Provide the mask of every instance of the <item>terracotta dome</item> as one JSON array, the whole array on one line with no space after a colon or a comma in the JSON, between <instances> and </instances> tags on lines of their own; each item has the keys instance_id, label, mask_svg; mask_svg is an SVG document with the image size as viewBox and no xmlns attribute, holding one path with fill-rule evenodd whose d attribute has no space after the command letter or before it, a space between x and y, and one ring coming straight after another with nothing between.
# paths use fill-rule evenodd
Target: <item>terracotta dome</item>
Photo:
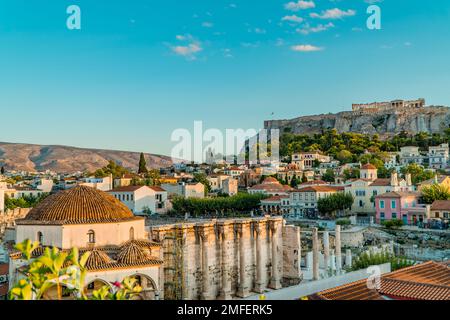
<instances>
[{"instance_id":1,"label":"terracotta dome","mask_svg":"<svg viewBox=\"0 0 450 320\"><path fill-rule=\"evenodd\" d=\"M17 221L17 224L80 224L103 223L127 221L137 219L131 211L124 204L108 193L86 186L77 186L71 189L59 192L48 197L30 211L24 219Z\"/></svg>"},{"instance_id":2,"label":"terracotta dome","mask_svg":"<svg viewBox=\"0 0 450 320\"><path fill-rule=\"evenodd\" d=\"M146 261L149 258L141 247L139 247L136 243L132 242L131 242L121 248L117 256L117 262L120 264L134 264Z\"/></svg>"},{"instance_id":3,"label":"terracotta dome","mask_svg":"<svg viewBox=\"0 0 450 320\"><path fill-rule=\"evenodd\" d=\"M263 182L263 184L279 184L279 181L273 177L270 177L266 178Z\"/></svg>"},{"instance_id":4,"label":"terracotta dome","mask_svg":"<svg viewBox=\"0 0 450 320\"><path fill-rule=\"evenodd\" d=\"M361 169L366 170L376 170L377 168L373 165L369 163L364 165L361 167Z\"/></svg>"},{"instance_id":5,"label":"terracotta dome","mask_svg":"<svg viewBox=\"0 0 450 320\"><path fill-rule=\"evenodd\" d=\"M89 270L95 270L109 265L114 262L113 261L105 252L98 250L95 249L91 251L85 265L85 267Z\"/></svg>"}]
</instances>

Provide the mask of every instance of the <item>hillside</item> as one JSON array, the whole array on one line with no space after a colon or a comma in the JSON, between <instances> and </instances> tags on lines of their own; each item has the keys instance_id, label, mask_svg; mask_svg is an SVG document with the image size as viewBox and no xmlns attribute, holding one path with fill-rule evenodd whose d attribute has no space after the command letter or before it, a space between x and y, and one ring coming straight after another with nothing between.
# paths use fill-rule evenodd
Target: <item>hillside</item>
<instances>
[{"instance_id":1,"label":"hillside","mask_svg":"<svg viewBox=\"0 0 450 320\"><path fill-rule=\"evenodd\" d=\"M414 109L406 108L392 110L367 113L361 113L349 111L335 114L327 114L301 117L288 120L273 120L265 121L265 129L280 129L281 133L288 132L296 134L316 134L328 129L336 129L338 133L349 132L369 134L378 134L383 137L391 137L402 132L406 132L410 134L415 134L421 132L434 133L438 133L449 127L450 123L450 108L446 107L431 106L427 107Z\"/></svg>"},{"instance_id":2,"label":"hillside","mask_svg":"<svg viewBox=\"0 0 450 320\"><path fill-rule=\"evenodd\" d=\"M67 146L23 144L19 143L6 143L0 142L0 164L9 170L41 171L50 170L60 173L69 173L79 171L93 171L106 165L109 160L113 160L127 168L137 168L139 160L140 153L136 152L79 148ZM172 161L170 157L150 154L145 154L148 168L158 168L171 165Z\"/></svg>"}]
</instances>

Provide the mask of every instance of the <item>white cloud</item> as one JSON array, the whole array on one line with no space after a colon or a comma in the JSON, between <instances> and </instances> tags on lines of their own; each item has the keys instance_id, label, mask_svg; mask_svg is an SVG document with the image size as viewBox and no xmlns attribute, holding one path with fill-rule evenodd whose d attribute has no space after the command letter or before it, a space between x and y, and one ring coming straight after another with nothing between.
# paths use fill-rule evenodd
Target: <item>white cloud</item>
<instances>
[{"instance_id":1,"label":"white cloud","mask_svg":"<svg viewBox=\"0 0 450 320\"><path fill-rule=\"evenodd\" d=\"M264 34L267 32L265 29L259 28L255 27L257 28L248 28L248 30L247 30L249 33Z\"/></svg>"},{"instance_id":2,"label":"white cloud","mask_svg":"<svg viewBox=\"0 0 450 320\"><path fill-rule=\"evenodd\" d=\"M203 22L202 25L203 27L207 28L211 28L215 25L211 22Z\"/></svg>"},{"instance_id":3,"label":"white cloud","mask_svg":"<svg viewBox=\"0 0 450 320\"><path fill-rule=\"evenodd\" d=\"M280 20L284 21L287 21L296 23L300 23L304 21L304 19L294 14L295 15L292 15L288 16L290 15L285 16Z\"/></svg>"},{"instance_id":4,"label":"white cloud","mask_svg":"<svg viewBox=\"0 0 450 320\"><path fill-rule=\"evenodd\" d=\"M356 11L351 9L344 11L338 8L333 8L335 9L329 9L325 11L321 11L323 12L321 14L313 13L310 14L310 17L314 18L325 19L341 19L345 17L354 16L356 13Z\"/></svg>"},{"instance_id":5,"label":"white cloud","mask_svg":"<svg viewBox=\"0 0 450 320\"><path fill-rule=\"evenodd\" d=\"M333 28L336 26L331 22L330 22L326 24L320 24L316 26L312 27L308 24L306 24L300 28L298 28L295 30L299 33L307 35L308 34L312 33L316 33L320 32L325 31L331 28Z\"/></svg>"},{"instance_id":6,"label":"white cloud","mask_svg":"<svg viewBox=\"0 0 450 320\"><path fill-rule=\"evenodd\" d=\"M291 50L298 52L309 52L322 51L324 48L311 45L307 44L308 45L295 45L291 47Z\"/></svg>"},{"instance_id":7,"label":"white cloud","mask_svg":"<svg viewBox=\"0 0 450 320\"><path fill-rule=\"evenodd\" d=\"M314 1L308 1L300 0L296 2L290 2L286 4L285 5L285 9L292 11L297 11L306 9L315 8L315 4Z\"/></svg>"},{"instance_id":8,"label":"white cloud","mask_svg":"<svg viewBox=\"0 0 450 320\"><path fill-rule=\"evenodd\" d=\"M196 54L202 51L203 49L201 45L201 42L193 38L191 35L187 34L188 35L177 35L176 38L179 41L184 43L179 45L173 46L171 46L171 50L176 54L184 57L189 60L195 60L196 58Z\"/></svg>"}]
</instances>

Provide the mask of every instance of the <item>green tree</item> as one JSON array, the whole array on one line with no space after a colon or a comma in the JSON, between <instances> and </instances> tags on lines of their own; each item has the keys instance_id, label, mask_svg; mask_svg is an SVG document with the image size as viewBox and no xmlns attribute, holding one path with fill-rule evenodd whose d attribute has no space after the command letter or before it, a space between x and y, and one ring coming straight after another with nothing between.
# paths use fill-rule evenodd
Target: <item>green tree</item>
<instances>
[{"instance_id":1,"label":"green tree","mask_svg":"<svg viewBox=\"0 0 450 320\"><path fill-rule=\"evenodd\" d=\"M401 171L403 174L407 174L407 173L411 174L412 182L413 184L417 184L426 180L432 179L434 177L434 173L430 170L426 170L421 166L417 164L413 163L407 166L402 168Z\"/></svg>"},{"instance_id":2,"label":"green tree","mask_svg":"<svg viewBox=\"0 0 450 320\"><path fill-rule=\"evenodd\" d=\"M422 193L423 199L426 204L432 204L434 201L439 200L450 200L450 192L449 188L443 185L438 184L434 184L432 185L423 187L422 189Z\"/></svg>"},{"instance_id":3,"label":"green tree","mask_svg":"<svg viewBox=\"0 0 450 320\"><path fill-rule=\"evenodd\" d=\"M327 169L325 173L322 176L322 180L326 182L334 183L335 181L335 174L333 170L331 169Z\"/></svg>"},{"instance_id":4,"label":"green tree","mask_svg":"<svg viewBox=\"0 0 450 320\"><path fill-rule=\"evenodd\" d=\"M195 173L194 176L194 182L199 182L203 184L205 188L205 195L206 195L211 192L211 186L206 174L204 173Z\"/></svg>"},{"instance_id":5,"label":"green tree","mask_svg":"<svg viewBox=\"0 0 450 320\"><path fill-rule=\"evenodd\" d=\"M138 169L138 174L144 174L148 173L148 170L146 166L146 162L145 158L144 153L141 153L140 156L139 164Z\"/></svg>"},{"instance_id":6,"label":"green tree","mask_svg":"<svg viewBox=\"0 0 450 320\"><path fill-rule=\"evenodd\" d=\"M294 174L292 178L291 177L291 181L290 186L293 188L297 188L298 184L298 180L295 174Z\"/></svg>"},{"instance_id":7,"label":"green tree","mask_svg":"<svg viewBox=\"0 0 450 320\"><path fill-rule=\"evenodd\" d=\"M15 248L21 252L26 263L22 268L22 273L25 277L21 278L10 290L8 296L9 300L40 300L48 290L56 287L57 299L61 301L63 294L63 290L67 291L72 295L74 299L86 300L90 299L95 300L130 300L143 289L137 283L136 279L130 278L125 278L122 282L120 286L115 292L111 292L109 286L105 286L93 292L92 297L87 297L84 286L87 270L85 267L91 252L86 252L80 258L78 248L73 248L70 252L52 248L46 247L42 255L36 258L32 257L33 252L40 246L40 242L31 242L28 238L21 243L18 243Z\"/></svg>"},{"instance_id":8,"label":"green tree","mask_svg":"<svg viewBox=\"0 0 450 320\"><path fill-rule=\"evenodd\" d=\"M335 216L337 211L343 211L351 209L353 204L354 200L353 196L349 193L345 193L339 192L340 193L335 193L325 197L319 199L317 204L319 212L328 216Z\"/></svg>"},{"instance_id":9,"label":"green tree","mask_svg":"<svg viewBox=\"0 0 450 320\"><path fill-rule=\"evenodd\" d=\"M308 180L304 172L302 176L301 182L304 183L308 182Z\"/></svg>"},{"instance_id":10,"label":"green tree","mask_svg":"<svg viewBox=\"0 0 450 320\"><path fill-rule=\"evenodd\" d=\"M123 176L124 174L128 174L129 172L127 169L122 166L117 164L115 161L111 160L108 163L108 165L102 168L95 171L94 176L98 178L102 178L111 175L115 178L119 178Z\"/></svg>"}]
</instances>

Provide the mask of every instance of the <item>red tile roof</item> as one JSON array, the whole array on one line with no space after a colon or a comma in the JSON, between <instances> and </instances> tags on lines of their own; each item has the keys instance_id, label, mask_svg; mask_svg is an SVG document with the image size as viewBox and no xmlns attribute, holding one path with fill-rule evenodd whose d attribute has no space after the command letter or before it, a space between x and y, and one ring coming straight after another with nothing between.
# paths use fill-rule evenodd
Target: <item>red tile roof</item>
<instances>
[{"instance_id":1,"label":"red tile roof","mask_svg":"<svg viewBox=\"0 0 450 320\"><path fill-rule=\"evenodd\" d=\"M336 300L379 300L384 299L384 296L394 299L427 300L450 300L450 268L448 263L439 263L431 261L399 270L382 276L379 290L367 288L366 280L362 280L324 291L312 296L313 299Z\"/></svg>"},{"instance_id":2,"label":"red tile roof","mask_svg":"<svg viewBox=\"0 0 450 320\"><path fill-rule=\"evenodd\" d=\"M361 167L361 169L366 170L376 170L377 168L373 165L369 163L364 165Z\"/></svg>"},{"instance_id":3,"label":"red tile roof","mask_svg":"<svg viewBox=\"0 0 450 320\"><path fill-rule=\"evenodd\" d=\"M149 186L149 188L157 192L165 192L166 190L159 186Z\"/></svg>"},{"instance_id":4,"label":"red tile roof","mask_svg":"<svg viewBox=\"0 0 450 320\"><path fill-rule=\"evenodd\" d=\"M371 186L390 186L391 184L391 183L390 179L377 179L373 181L370 185Z\"/></svg>"},{"instance_id":5,"label":"red tile roof","mask_svg":"<svg viewBox=\"0 0 450 320\"><path fill-rule=\"evenodd\" d=\"M302 188L300 189L293 192L337 192L345 190L345 188L341 186L311 186L309 187Z\"/></svg>"},{"instance_id":6,"label":"red tile roof","mask_svg":"<svg viewBox=\"0 0 450 320\"><path fill-rule=\"evenodd\" d=\"M110 194L87 186L78 186L71 189L62 191L48 197L31 210L24 219L16 220L16 224L77 224L104 223L126 221L137 219L133 213L122 203Z\"/></svg>"},{"instance_id":7,"label":"red tile roof","mask_svg":"<svg viewBox=\"0 0 450 320\"><path fill-rule=\"evenodd\" d=\"M125 186L114 188L115 189L108 191L111 192L133 192L140 189L144 187L143 185L137 186L129 185L131 186Z\"/></svg>"},{"instance_id":8,"label":"red tile roof","mask_svg":"<svg viewBox=\"0 0 450 320\"><path fill-rule=\"evenodd\" d=\"M431 210L449 210L450 212L450 201L448 200L438 200L434 201L431 207Z\"/></svg>"}]
</instances>

